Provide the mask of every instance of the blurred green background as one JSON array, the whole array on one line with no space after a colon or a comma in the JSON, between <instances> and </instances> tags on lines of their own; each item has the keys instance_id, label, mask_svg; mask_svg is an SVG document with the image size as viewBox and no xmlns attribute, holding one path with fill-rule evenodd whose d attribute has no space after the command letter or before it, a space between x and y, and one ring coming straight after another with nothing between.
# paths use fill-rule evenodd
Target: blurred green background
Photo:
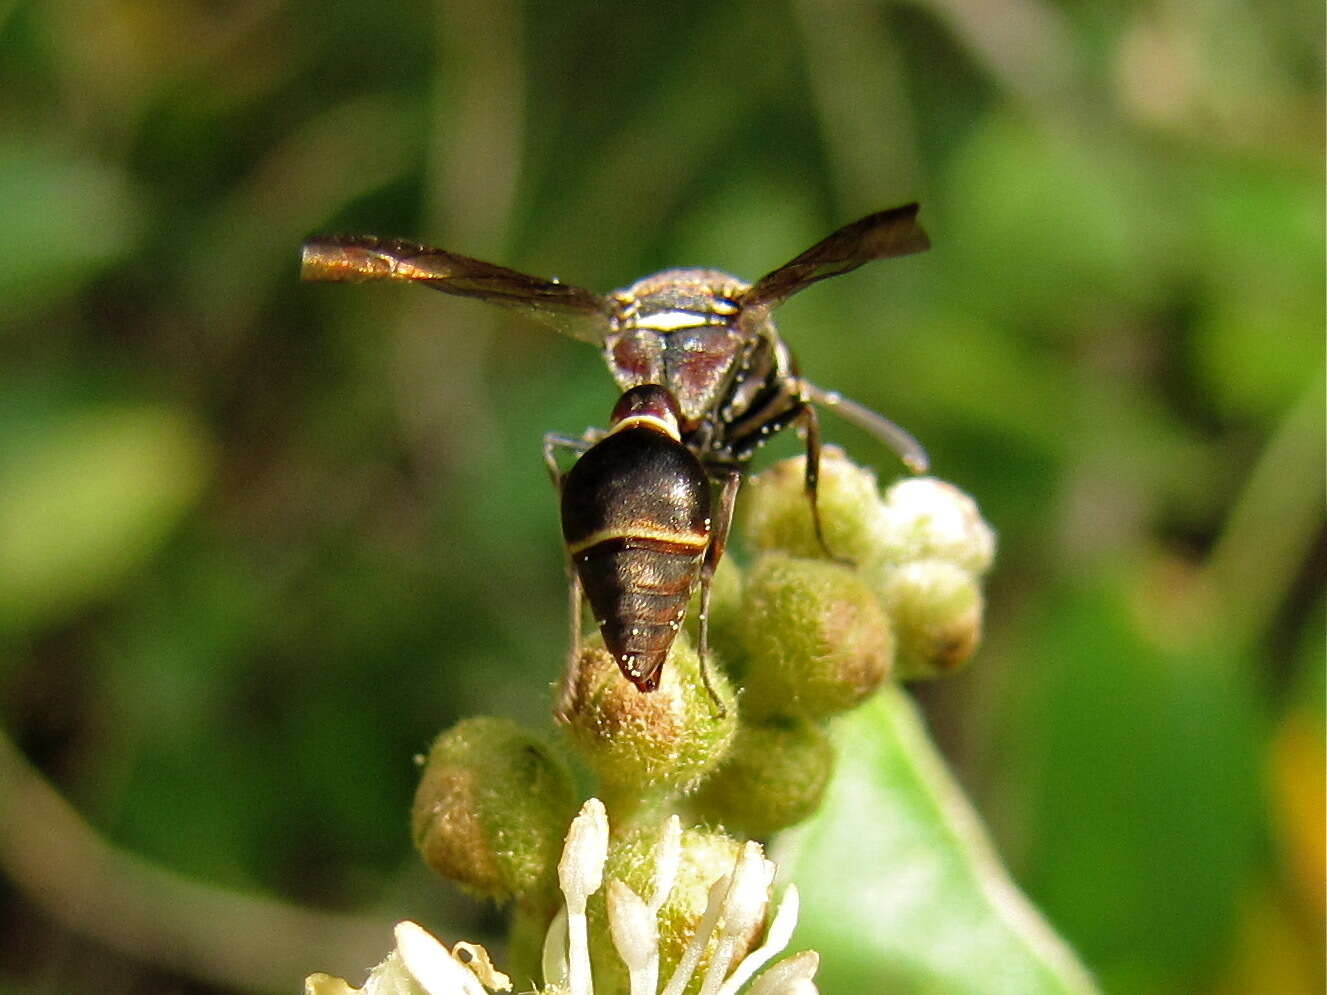
<instances>
[{"instance_id":1,"label":"blurred green background","mask_svg":"<svg viewBox=\"0 0 1327 995\"><path fill-rule=\"evenodd\" d=\"M554 499L538 454L541 433L604 423L615 393L594 350L480 305L408 288L300 286L298 243L317 229L399 234L604 291L666 265L713 265L752 279L865 212L918 198L935 250L817 286L779 311L780 326L810 377L886 412L927 442L936 473L971 492L1001 535L984 647L965 674L919 691L934 732L1021 884L1112 993L1322 991L1323 852L1323 8L1310 0L1105 3L987 0L699 4L335 3L13 0L0 4L0 442L0 992L292 992L311 969L358 977L388 945L387 923L412 915L447 936L493 936L499 918L429 878L407 841L415 755L456 718L486 711L543 726L565 645L565 591ZM826 437L888 477L899 469L877 443L826 415Z\"/></svg>"}]
</instances>

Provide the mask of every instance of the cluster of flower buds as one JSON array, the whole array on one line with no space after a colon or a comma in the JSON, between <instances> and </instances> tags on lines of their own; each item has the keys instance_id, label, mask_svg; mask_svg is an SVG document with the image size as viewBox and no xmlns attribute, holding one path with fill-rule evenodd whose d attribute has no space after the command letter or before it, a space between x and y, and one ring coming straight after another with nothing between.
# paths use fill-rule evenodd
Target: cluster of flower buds
<instances>
[{"instance_id":1,"label":"cluster of flower buds","mask_svg":"<svg viewBox=\"0 0 1327 995\"><path fill-rule=\"evenodd\" d=\"M909 478L880 493L874 475L826 448L821 463L818 536L805 493L802 459L787 460L753 479L742 493L738 533L753 556L745 571L725 556L712 586L709 619L712 698L702 678L693 606L654 691L644 694L627 681L597 637L587 639L558 689L555 715L579 759L591 770L618 828L604 859L614 886L590 889L581 912L567 912L567 928L610 931L620 942L596 946L595 973L613 991L637 991L632 942L619 923L647 909L658 930L652 945L660 968L683 964L716 882L740 860L741 838L762 839L814 813L833 770L834 751L827 727L831 719L863 702L887 679L929 678L951 672L971 656L980 638L983 606L980 580L994 558L994 534L965 493L935 478ZM416 843L429 865L473 891L540 912L546 927L558 878L555 854L575 798L566 768L550 748L512 723L472 718L442 735L431 751L416 798L413 822ZM659 857L657 839L640 834L674 812L696 827L680 834L675 857ZM659 904L638 896L660 894L650 877L661 864L672 867L668 900ZM755 921L743 935L723 933L733 950L746 949L765 925ZM562 874L568 910L579 907ZM578 991L573 964L569 990Z\"/></svg>"},{"instance_id":2,"label":"cluster of flower buds","mask_svg":"<svg viewBox=\"0 0 1327 995\"><path fill-rule=\"evenodd\" d=\"M895 677L905 681L949 674L968 660L980 642L983 608L980 580L993 563L996 537L970 497L952 485L931 477L908 478L894 484L880 497L874 476L830 447L821 462L820 504L825 540L831 554L845 561L884 611L896 645ZM782 553L801 561L824 557L803 492L801 460L788 460L754 479L745 503L745 534L748 545L767 554ZM754 573L769 556L758 558Z\"/></svg>"}]
</instances>

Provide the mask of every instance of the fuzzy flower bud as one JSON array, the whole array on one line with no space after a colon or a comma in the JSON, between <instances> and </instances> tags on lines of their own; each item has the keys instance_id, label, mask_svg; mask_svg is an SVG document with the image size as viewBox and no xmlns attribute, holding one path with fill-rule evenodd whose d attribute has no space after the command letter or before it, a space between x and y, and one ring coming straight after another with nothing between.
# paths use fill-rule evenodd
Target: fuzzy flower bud
<instances>
[{"instance_id":1,"label":"fuzzy flower bud","mask_svg":"<svg viewBox=\"0 0 1327 995\"><path fill-rule=\"evenodd\" d=\"M483 717L464 720L438 738L429 754L413 803L412 836L426 863L437 872L471 890L498 901L538 893L553 886L552 871L561 848L567 821L576 805L568 771L544 744L509 720Z\"/></svg>"},{"instance_id":2,"label":"fuzzy flower bud","mask_svg":"<svg viewBox=\"0 0 1327 995\"><path fill-rule=\"evenodd\" d=\"M880 568L874 575L876 589L893 623L898 643L897 674L901 680L933 678L954 672L972 656L981 638L984 603L979 584L971 572L949 561L938 559L924 559L899 565Z\"/></svg>"},{"instance_id":3,"label":"fuzzy flower bud","mask_svg":"<svg viewBox=\"0 0 1327 995\"><path fill-rule=\"evenodd\" d=\"M748 545L757 550L778 550L799 556L824 558L825 552L817 538L805 487L805 457L784 460L752 478L742 495L743 531ZM877 482L873 473L850 462L836 446L822 449L817 499L825 542L833 556L856 561L869 555L875 547L875 519L879 504Z\"/></svg>"},{"instance_id":4,"label":"fuzzy flower bud","mask_svg":"<svg viewBox=\"0 0 1327 995\"><path fill-rule=\"evenodd\" d=\"M895 643L889 622L876 597L854 570L840 564L770 553L761 557L750 571L745 589L742 640L748 662L742 702L745 715L757 717L780 716L825 717L855 706L879 686L891 668Z\"/></svg>"},{"instance_id":5,"label":"fuzzy flower bud","mask_svg":"<svg viewBox=\"0 0 1327 995\"><path fill-rule=\"evenodd\" d=\"M834 750L827 734L817 723L804 719L778 719L760 723L741 722L728 761L711 777L704 782L693 802L707 820L755 838L765 838L810 816L819 805L833 768Z\"/></svg>"},{"instance_id":6,"label":"fuzzy flower bud","mask_svg":"<svg viewBox=\"0 0 1327 995\"><path fill-rule=\"evenodd\" d=\"M978 577L990 568L995 552L995 533L982 517L973 499L952 485L932 477L899 480L886 493L876 522L878 550L881 560L897 563L933 558L948 561Z\"/></svg>"},{"instance_id":7,"label":"fuzzy flower bud","mask_svg":"<svg viewBox=\"0 0 1327 995\"><path fill-rule=\"evenodd\" d=\"M688 790L725 757L736 728L736 704L730 685L711 661L711 679L725 709L720 716L702 682L698 655L684 634L679 635L663 668L659 688L649 693L639 691L622 676L612 657L595 638L588 642L564 679L559 695L558 720L568 731L579 752L611 794L656 794L670 790Z\"/></svg>"}]
</instances>

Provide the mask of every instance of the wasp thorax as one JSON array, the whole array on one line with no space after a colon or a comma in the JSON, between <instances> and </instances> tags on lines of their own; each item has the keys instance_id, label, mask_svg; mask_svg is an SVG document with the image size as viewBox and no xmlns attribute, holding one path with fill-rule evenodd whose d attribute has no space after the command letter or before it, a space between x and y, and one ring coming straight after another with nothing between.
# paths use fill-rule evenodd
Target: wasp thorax
<instances>
[{"instance_id":1,"label":"wasp thorax","mask_svg":"<svg viewBox=\"0 0 1327 995\"><path fill-rule=\"evenodd\" d=\"M748 286L730 275L714 270L682 269L657 273L614 295L613 330L604 341L609 366L620 387L625 390L643 384L663 384L676 396L684 431L693 430L720 405L734 367L749 345L747 333L736 326L742 307L739 299Z\"/></svg>"}]
</instances>

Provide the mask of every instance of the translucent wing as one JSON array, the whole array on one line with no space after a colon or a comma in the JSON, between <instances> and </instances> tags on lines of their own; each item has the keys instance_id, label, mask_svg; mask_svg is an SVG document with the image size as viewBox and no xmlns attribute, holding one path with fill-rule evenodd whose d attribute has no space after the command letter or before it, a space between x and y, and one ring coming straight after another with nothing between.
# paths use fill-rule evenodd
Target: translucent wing
<instances>
[{"instance_id":1,"label":"translucent wing","mask_svg":"<svg viewBox=\"0 0 1327 995\"><path fill-rule=\"evenodd\" d=\"M916 221L919 204L911 204L873 214L836 231L792 260L758 280L742 297L743 310L751 310L754 321L813 282L846 273L869 261L921 252L930 247L929 239Z\"/></svg>"},{"instance_id":2,"label":"translucent wing","mask_svg":"<svg viewBox=\"0 0 1327 995\"><path fill-rule=\"evenodd\" d=\"M301 278L308 281L351 282L390 280L420 283L448 294L477 298L518 310L555 327L559 332L598 345L610 329L610 313L605 299L582 288L532 276L450 252L398 240L366 236L316 236L303 243Z\"/></svg>"}]
</instances>

